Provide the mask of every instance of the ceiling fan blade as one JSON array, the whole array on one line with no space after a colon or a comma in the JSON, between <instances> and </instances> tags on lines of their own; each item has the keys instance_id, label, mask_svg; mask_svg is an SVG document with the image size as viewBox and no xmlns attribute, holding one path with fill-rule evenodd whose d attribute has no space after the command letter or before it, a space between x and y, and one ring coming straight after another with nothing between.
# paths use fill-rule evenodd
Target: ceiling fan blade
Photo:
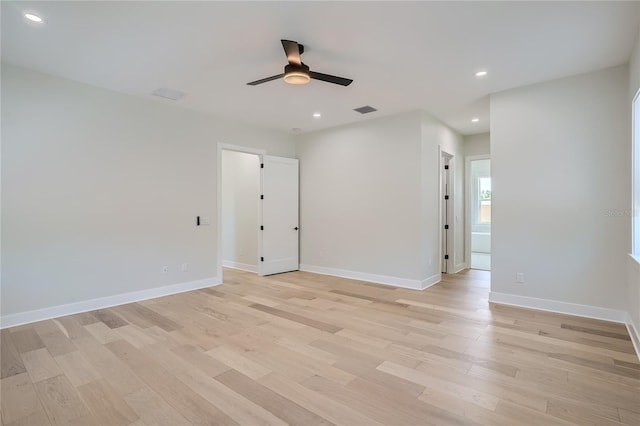
<instances>
[{"instance_id":1,"label":"ceiling fan blade","mask_svg":"<svg viewBox=\"0 0 640 426\"><path fill-rule=\"evenodd\" d=\"M353 80L336 76L321 73L310 71L309 74L311 78L340 85L347 86L353 82Z\"/></svg>"},{"instance_id":2,"label":"ceiling fan blade","mask_svg":"<svg viewBox=\"0 0 640 426\"><path fill-rule=\"evenodd\" d=\"M285 75L283 74L278 74L280 75L276 75L262 79L247 83L247 85L251 85L253 86L264 83L281 78Z\"/></svg>"},{"instance_id":3,"label":"ceiling fan blade","mask_svg":"<svg viewBox=\"0 0 640 426\"><path fill-rule=\"evenodd\" d=\"M288 40L281 40L281 42L285 51L289 64L301 65L300 53L300 48L297 42Z\"/></svg>"}]
</instances>

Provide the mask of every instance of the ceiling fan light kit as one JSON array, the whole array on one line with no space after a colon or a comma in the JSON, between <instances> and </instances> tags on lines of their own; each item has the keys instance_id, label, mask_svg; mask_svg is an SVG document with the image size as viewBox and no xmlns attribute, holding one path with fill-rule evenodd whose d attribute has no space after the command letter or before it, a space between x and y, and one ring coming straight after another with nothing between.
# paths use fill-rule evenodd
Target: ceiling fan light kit
<instances>
[{"instance_id":1,"label":"ceiling fan light kit","mask_svg":"<svg viewBox=\"0 0 640 426\"><path fill-rule=\"evenodd\" d=\"M286 40L281 40L286 55L289 63L285 66L284 73L246 83L253 86L275 80L282 77L287 84L300 85L307 84L312 79L319 80L344 86L348 86L354 80L345 78L316 72L310 71L310 68L302 62L300 56L304 51L304 46L294 41Z\"/></svg>"},{"instance_id":2,"label":"ceiling fan light kit","mask_svg":"<svg viewBox=\"0 0 640 426\"><path fill-rule=\"evenodd\" d=\"M286 83L297 85L306 84L310 81L309 67L301 63L300 66L289 64L285 66L284 79Z\"/></svg>"}]
</instances>

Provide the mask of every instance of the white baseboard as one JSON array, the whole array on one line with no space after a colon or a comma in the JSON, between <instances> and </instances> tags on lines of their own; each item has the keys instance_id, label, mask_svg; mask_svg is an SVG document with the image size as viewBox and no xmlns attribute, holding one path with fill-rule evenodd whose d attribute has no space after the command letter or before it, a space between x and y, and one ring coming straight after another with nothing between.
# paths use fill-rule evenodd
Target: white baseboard
<instances>
[{"instance_id":1,"label":"white baseboard","mask_svg":"<svg viewBox=\"0 0 640 426\"><path fill-rule=\"evenodd\" d=\"M640 361L640 334L638 330L635 326L629 314L627 314L627 319L626 323L627 329L632 341L636 354Z\"/></svg>"},{"instance_id":2,"label":"white baseboard","mask_svg":"<svg viewBox=\"0 0 640 426\"><path fill-rule=\"evenodd\" d=\"M300 264L299 269L302 271L315 273L369 282L417 290L422 290L431 286L439 282L441 278L441 274L437 274L424 280L415 280L403 278L366 273L354 271L323 267L314 265Z\"/></svg>"},{"instance_id":3,"label":"white baseboard","mask_svg":"<svg viewBox=\"0 0 640 426\"><path fill-rule=\"evenodd\" d=\"M426 289L440 282L442 278L442 275L443 274L439 273L421 281L421 285L419 289L422 290Z\"/></svg>"},{"instance_id":4,"label":"white baseboard","mask_svg":"<svg viewBox=\"0 0 640 426\"><path fill-rule=\"evenodd\" d=\"M257 265L253 265L237 262L225 260L222 261L222 266L228 268L236 269L250 272L254 272L257 273L258 269Z\"/></svg>"},{"instance_id":5,"label":"white baseboard","mask_svg":"<svg viewBox=\"0 0 640 426\"><path fill-rule=\"evenodd\" d=\"M217 277L213 277L205 279L126 293L50 307L20 313L5 315L0 317L0 329L31 323L73 314L111 307L179 293L219 285L222 283L221 278Z\"/></svg>"},{"instance_id":6,"label":"white baseboard","mask_svg":"<svg viewBox=\"0 0 640 426\"><path fill-rule=\"evenodd\" d=\"M587 305L575 304L547 299L543 299L497 292L490 292L489 297L489 302L500 304L509 305L551 312L603 320L626 324L628 315L625 311Z\"/></svg>"},{"instance_id":7,"label":"white baseboard","mask_svg":"<svg viewBox=\"0 0 640 426\"><path fill-rule=\"evenodd\" d=\"M453 274L458 273L465 269L468 269L468 265L465 261L465 263L461 263L454 266L454 269Z\"/></svg>"}]
</instances>

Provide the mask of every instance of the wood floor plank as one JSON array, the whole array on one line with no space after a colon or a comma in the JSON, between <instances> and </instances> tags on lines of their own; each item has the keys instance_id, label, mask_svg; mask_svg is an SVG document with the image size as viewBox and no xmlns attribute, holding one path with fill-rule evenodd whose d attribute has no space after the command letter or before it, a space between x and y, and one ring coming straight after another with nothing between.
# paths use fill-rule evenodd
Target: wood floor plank
<instances>
[{"instance_id":1,"label":"wood floor plank","mask_svg":"<svg viewBox=\"0 0 640 426\"><path fill-rule=\"evenodd\" d=\"M10 332L8 329L0 330L0 355L1 365L0 369L1 373L0 377L2 379L26 372L26 370L18 350L15 346Z\"/></svg>"},{"instance_id":2,"label":"wood floor plank","mask_svg":"<svg viewBox=\"0 0 640 426\"><path fill-rule=\"evenodd\" d=\"M174 353L190 363L193 367L197 368L209 376L214 377L229 370L231 367L206 354L204 351L192 345L184 345L171 349Z\"/></svg>"},{"instance_id":3,"label":"wood floor plank","mask_svg":"<svg viewBox=\"0 0 640 426\"><path fill-rule=\"evenodd\" d=\"M124 400L140 418L146 425L169 426L182 426L193 424L171 406L164 401L160 396L147 387L143 387L135 392L125 395Z\"/></svg>"},{"instance_id":4,"label":"wood floor plank","mask_svg":"<svg viewBox=\"0 0 640 426\"><path fill-rule=\"evenodd\" d=\"M40 381L34 384L35 389L51 423L56 424L64 424L69 423L76 419L91 416L90 412L81 399L73 386L63 374Z\"/></svg>"},{"instance_id":5,"label":"wood floor plank","mask_svg":"<svg viewBox=\"0 0 640 426\"><path fill-rule=\"evenodd\" d=\"M308 425L330 425L331 423L323 418L301 406L295 402L267 388L261 384L242 374L234 370L230 370L214 378L229 388L270 412L287 423L291 424Z\"/></svg>"},{"instance_id":6,"label":"wood floor plank","mask_svg":"<svg viewBox=\"0 0 640 426\"><path fill-rule=\"evenodd\" d=\"M46 348L40 349L28 352L22 355L23 361L32 382L34 383L62 374L62 371L49 352Z\"/></svg>"},{"instance_id":7,"label":"wood floor plank","mask_svg":"<svg viewBox=\"0 0 640 426\"><path fill-rule=\"evenodd\" d=\"M450 394L453 397L474 404L492 411L494 411L499 401L498 397L463 386L457 383L436 378L418 370L408 368L385 360L377 369L429 388Z\"/></svg>"},{"instance_id":8,"label":"wood floor plank","mask_svg":"<svg viewBox=\"0 0 640 426\"><path fill-rule=\"evenodd\" d=\"M39 411L42 411L42 406L27 373L21 373L2 379L1 384L0 403L2 410L2 419L5 424L13 423L26 418Z\"/></svg>"},{"instance_id":9,"label":"wood floor plank","mask_svg":"<svg viewBox=\"0 0 640 426\"><path fill-rule=\"evenodd\" d=\"M67 316L69 317L64 317L54 320L66 337L73 341L77 339L83 338L89 335L88 331L84 328L82 324L77 320L75 316Z\"/></svg>"},{"instance_id":10,"label":"wood floor plank","mask_svg":"<svg viewBox=\"0 0 640 426\"><path fill-rule=\"evenodd\" d=\"M178 374L178 378L188 386L206 399L240 424L245 425L278 425L285 426L287 423L270 412L234 391L213 378L202 374L199 370L192 369L183 373Z\"/></svg>"},{"instance_id":11,"label":"wood floor plank","mask_svg":"<svg viewBox=\"0 0 640 426\"><path fill-rule=\"evenodd\" d=\"M142 348L145 346L152 345L158 341L142 330L133 325L127 325L120 327L116 328L112 330L122 338L130 343L137 348Z\"/></svg>"},{"instance_id":12,"label":"wood floor plank","mask_svg":"<svg viewBox=\"0 0 640 426\"><path fill-rule=\"evenodd\" d=\"M28 328L15 332L11 332L11 338L15 347L19 353L23 353L39 349L46 347L40 338L33 328Z\"/></svg>"},{"instance_id":13,"label":"wood floor plank","mask_svg":"<svg viewBox=\"0 0 640 426\"><path fill-rule=\"evenodd\" d=\"M101 378L100 374L90 362L79 351L75 351L56 357L55 356L55 361L73 385L77 387Z\"/></svg>"},{"instance_id":14,"label":"wood floor plank","mask_svg":"<svg viewBox=\"0 0 640 426\"><path fill-rule=\"evenodd\" d=\"M103 378L121 395L126 395L142 388L143 384L128 366L115 355L105 347L92 338L78 339L75 344L86 359L91 361L91 364L99 374Z\"/></svg>"},{"instance_id":15,"label":"wood floor plank","mask_svg":"<svg viewBox=\"0 0 640 426\"><path fill-rule=\"evenodd\" d=\"M144 382L188 420L194 424L211 424L236 425L236 422L206 400L168 372L157 365L137 349L124 340L108 343L107 347L126 363L129 367L136 371L136 375L141 378Z\"/></svg>"},{"instance_id":16,"label":"wood floor plank","mask_svg":"<svg viewBox=\"0 0 640 426\"><path fill-rule=\"evenodd\" d=\"M82 312L84 313L80 313L72 315L70 317L77 321L80 325L84 326L98 322L99 322L99 319L87 312Z\"/></svg>"},{"instance_id":17,"label":"wood floor plank","mask_svg":"<svg viewBox=\"0 0 640 426\"><path fill-rule=\"evenodd\" d=\"M640 408L636 411L632 411L619 408L618 410L620 419L623 424L628 425L640 425Z\"/></svg>"},{"instance_id":18,"label":"wood floor plank","mask_svg":"<svg viewBox=\"0 0 640 426\"><path fill-rule=\"evenodd\" d=\"M102 309L93 311L89 313L99 320L112 329L124 326L129 324L119 316L112 311L108 309Z\"/></svg>"},{"instance_id":19,"label":"wood floor plank","mask_svg":"<svg viewBox=\"0 0 640 426\"><path fill-rule=\"evenodd\" d=\"M131 304L123 305L118 307L117 311L131 322L141 327L146 328L153 326L157 326L168 332L180 329L183 327L176 322L139 303L133 303Z\"/></svg>"},{"instance_id":20,"label":"wood floor plank","mask_svg":"<svg viewBox=\"0 0 640 426\"><path fill-rule=\"evenodd\" d=\"M41 339L52 356L59 356L77 350L77 349L72 342L58 327L52 320L48 320L55 328L55 330L46 332L42 332L37 329L36 330Z\"/></svg>"},{"instance_id":21,"label":"wood floor plank","mask_svg":"<svg viewBox=\"0 0 640 426\"><path fill-rule=\"evenodd\" d=\"M418 399L434 407L438 407L451 413L465 418L472 422L485 425L493 425L514 426L513 419L503 416L485 408L474 404L469 404L466 400L451 397L448 393L442 392L436 389L429 388L425 388L424 392L418 397Z\"/></svg>"},{"instance_id":22,"label":"wood floor plank","mask_svg":"<svg viewBox=\"0 0 640 426\"><path fill-rule=\"evenodd\" d=\"M3 423L4 426L41 426L52 425L48 417L43 409L39 409L41 410L36 411L25 417L16 420L9 423Z\"/></svg>"},{"instance_id":23,"label":"wood floor plank","mask_svg":"<svg viewBox=\"0 0 640 426\"><path fill-rule=\"evenodd\" d=\"M585 425L598 426L620 426L620 419L618 410L613 408L605 409L594 408L592 404L578 403L570 400L557 398L550 398L548 403L547 414L562 419Z\"/></svg>"},{"instance_id":24,"label":"wood floor plank","mask_svg":"<svg viewBox=\"0 0 640 426\"><path fill-rule=\"evenodd\" d=\"M345 405L330 399L276 373L273 373L260 379L260 383L284 397L307 409L330 422L338 424L372 426L381 424L373 419Z\"/></svg>"},{"instance_id":25,"label":"wood floor plank","mask_svg":"<svg viewBox=\"0 0 640 426\"><path fill-rule=\"evenodd\" d=\"M298 425L502 425L506 426L553 425L640 425L640 362L624 325L489 303L489 273L471 270L443 276L440 283L422 292L303 272L262 277L242 271L224 269L224 285L30 324L2 330L0 426L61 424L70 425L127 425L136 426L197 424Z\"/></svg>"},{"instance_id":26,"label":"wood floor plank","mask_svg":"<svg viewBox=\"0 0 640 426\"><path fill-rule=\"evenodd\" d=\"M139 417L127 404L118 393L116 390L111 387L107 381L103 379L99 379L82 385L78 387L78 391L83 400L90 410L93 417L100 425L111 425L128 424L136 421Z\"/></svg>"},{"instance_id":27,"label":"wood floor plank","mask_svg":"<svg viewBox=\"0 0 640 426\"><path fill-rule=\"evenodd\" d=\"M102 344L104 344L115 341L120 340L122 337L104 323L98 320L97 322L86 325L84 327L96 340Z\"/></svg>"},{"instance_id":28,"label":"wood floor plank","mask_svg":"<svg viewBox=\"0 0 640 426\"><path fill-rule=\"evenodd\" d=\"M315 320L299 315L287 312L280 309L274 308L267 306L259 304L252 304L251 307L255 309L293 321L315 328L319 330L326 331L330 333L334 333L341 330L341 328L330 324Z\"/></svg>"},{"instance_id":29,"label":"wood floor plank","mask_svg":"<svg viewBox=\"0 0 640 426\"><path fill-rule=\"evenodd\" d=\"M393 389L389 389L359 378L355 379L347 386L342 386L321 377L313 377L300 384L306 387L336 401L340 401L384 424L394 424L417 425L430 424L465 425L473 424L456 415L428 405L417 399L408 399L396 394Z\"/></svg>"},{"instance_id":30,"label":"wood floor plank","mask_svg":"<svg viewBox=\"0 0 640 426\"><path fill-rule=\"evenodd\" d=\"M257 379L271 372L270 370L259 364L243 356L238 352L226 347L218 347L205 352L210 356L241 373L253 379Z\"/></svg>"}]
</instances>

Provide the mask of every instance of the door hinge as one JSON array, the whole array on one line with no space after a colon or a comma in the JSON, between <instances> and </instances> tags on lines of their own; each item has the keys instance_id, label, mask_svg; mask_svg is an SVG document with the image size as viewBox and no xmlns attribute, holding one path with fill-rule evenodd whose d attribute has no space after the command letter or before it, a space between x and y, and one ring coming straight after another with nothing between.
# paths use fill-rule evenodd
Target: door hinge
<instances>
[{"instance_id":1,"label":"door hinge","mask_svg":"<svg viewBox=\"0 0 640 426\"><path fill-rule=\"evenodd\" d=\"M447 230L449 229L449 225L447 223L445 226L444 224L444 229Z\"/></svg>"},{"instance_id":2,"label":"door hinge","mask_svg":"<svg viewBox=\"0 0 640 426\"><path fill-rule=\"evenodd\" d=\"M262 226L260 226L260 230L264 230L264 227Z\"/></svg>"},{"instance_id":3,"label":"door hinge","mask_svg":"<svg viewBox=\"0 0 640 426\"><path fill-rule=\"evenodd\" d=\"M260 260L262 262L264 262L264 257L261 257Z\"/></svg>"},{"instance_id":4,"label":"door hinge","mask_svg":"<svg viewBox=\"0 0 640 426\"><path fill-rule=\"evenodd\" d=\"M449 165L445 165L444 167L446 171L447 170L449 169Z\"/></svg>"},{"instance_id":5,"label":"door hinge","mask_svg":"<svg viewBox=\"0 0 640 426\"><path fill-rule=\"evenodd\" d=\"M449 200L449 195L445 195L444 198L445 200Z\"/></svg>"},{"instance_id":6,"label":"door hinge","mask_svg":"<svg viewBox=\"0 0 640 426\"><path fill-rule=\"evenodd\" d=\"M265 168L264 167L264 163L261 163L260 166L261 169Z\"/></svg>"},{"instance_id":7,"label":"door hinge","mask_svg":"<svg viewBox=\"0 0 640 426\"><path fill-rule=\"evenodd\" d=\"M450 259L449 258L449 255L445 255L444 258L446 260Z\"/></svg>"},{"instance_id":8,"label":"door hinge","mask_svg":"<svg viewBox=\"0 0 640 426\"><path fill-rule=\"evenodd\" d=\"M264 195L260 195L260 198L261 200L264 199Z\"/></svg>"}]
</instances>

